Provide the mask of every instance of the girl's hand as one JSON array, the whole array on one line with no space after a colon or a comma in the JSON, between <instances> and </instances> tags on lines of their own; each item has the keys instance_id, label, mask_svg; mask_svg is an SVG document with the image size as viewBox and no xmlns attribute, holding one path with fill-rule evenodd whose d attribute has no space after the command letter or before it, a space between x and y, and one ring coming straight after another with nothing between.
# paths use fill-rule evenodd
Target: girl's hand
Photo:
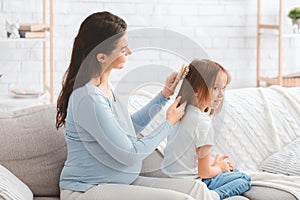
<instances>
[{"instance_id":1,"label":"girl's hand","mask_svg":"<svg viewBox=\"0 0 300 200\"><path fill-rule=\"evenodd\" d=\"M179 73L175 72L173 73L167 77L165 84L165 86L162 91L162 95L166 98L168 98L173 95L176 88L179 82L179 78L178 80L177 75Z\"/></svg>"},{"instance_id":2,"label":"girl's hand","mask_svg":"<svg viewBox=\"0 0 300 200\"><path fill-rule=\"evenodd\" d=\"M185 113L185 109L186 105L187 102L185 102L179 106L178 105L180 101L181 97L180 96L176 98L176 99L171 105L168 109L166 115L166 120L170 121L172 125L176 124L182 117Z\"/></svg>"},{"instance_id":3,"label":"girl's hand","mask_svg":"<svg viewBox=\"0 0 300 200\"><path fill-rule=\"evenodd\" d=\"M226 159L229 157L225 155L221 157L220 158L219 154L216 154L216 156L212 166L218 166L222 172L229 172L230 170L230 168L225 159Z\"/></svg>"},{"instance_id":4,"label":"girl's hand","mask_svg":"<svg viewBox=\"0 0 300 200\"><path fill-rule=\"evenodd\" d=\"M227 163L231 172L235 171L234 170L234 164L232 162L228 161L227 162Z\"/></svg>"}]
</instances>

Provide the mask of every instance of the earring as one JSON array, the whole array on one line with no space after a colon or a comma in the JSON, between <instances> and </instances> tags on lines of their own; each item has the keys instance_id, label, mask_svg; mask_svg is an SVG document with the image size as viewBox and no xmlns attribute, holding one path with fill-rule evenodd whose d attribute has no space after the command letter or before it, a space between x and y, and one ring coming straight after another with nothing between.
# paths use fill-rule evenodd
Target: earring
<instances>
[{"instance_id":1,"label":"earring","mask_svg":"<svg viewBox=\"0 0 300 200\"><path fill-rule=\"evenodd\" d=\"M103 54L98 54L97 57L98 62L100 63L104 63L105 57Z\"/></svg>"},{"instance_id":2,"label":"earring","mask_svg":"<svg viewBox=\"0 0 300 200\"><path fill-rule=\"evenodd\" d=\"M97 59L99 61L97 62L104 63L104 57L102 55L102 57Z\"/></svg>"}]
</instances>

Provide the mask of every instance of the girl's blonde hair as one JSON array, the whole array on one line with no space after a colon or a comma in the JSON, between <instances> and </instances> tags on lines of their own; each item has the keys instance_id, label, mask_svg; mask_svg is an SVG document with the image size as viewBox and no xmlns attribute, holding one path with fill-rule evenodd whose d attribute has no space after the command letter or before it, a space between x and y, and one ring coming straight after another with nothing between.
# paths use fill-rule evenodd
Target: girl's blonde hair
<instances>
[{"instance_id":1,"label":"girl's blonde hair","mask_svg":"<svg viewBox=\"0 0 300 200\"><path fill-rule=\"evenodd\" d=\"M205 105L211 100L210 91L213 87L217 76L219 72L223 72L227 76L227 80L226 85L230 84L231 79L229 74L227 70L222 66L220 64L210 60L202 59L194 59L189 65L189 71L186 75L179 91L178 96L181 96L181 103L187 101L187 106L193 102L198 102L197 106L200 105ZM223 101L216 111L212 110L210 114L217 113L221 110ZM199 93L196 98L195 93Z\"/></svg>"}]
</instances>

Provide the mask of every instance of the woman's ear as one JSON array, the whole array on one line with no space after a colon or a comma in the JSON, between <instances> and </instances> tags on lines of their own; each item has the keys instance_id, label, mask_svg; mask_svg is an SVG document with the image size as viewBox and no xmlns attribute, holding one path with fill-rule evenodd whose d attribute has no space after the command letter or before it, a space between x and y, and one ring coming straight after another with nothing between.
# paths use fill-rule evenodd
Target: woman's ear
<instances>
[{"instance_id":1,"label":"woman's ear","mask_svg":"<svg viewBox=\"0 0 300 200\"><path fill-rule=\"evenodd\" d=\"M106 55L102 53L98 53L97 56L97 58L98 62L102 63L106 63L105 62L107 58L107 56Z\"/></svg>"}]
</instances>

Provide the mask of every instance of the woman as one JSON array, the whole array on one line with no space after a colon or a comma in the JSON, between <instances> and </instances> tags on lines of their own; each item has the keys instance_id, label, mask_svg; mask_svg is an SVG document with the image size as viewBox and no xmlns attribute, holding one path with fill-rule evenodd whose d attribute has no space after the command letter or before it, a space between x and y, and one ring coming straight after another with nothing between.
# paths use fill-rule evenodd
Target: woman
<instances>
[{"instance_id":1,"label":"woman","mask_svg":"<svg viewBox=\"0 0 300 200\"><path fill-rule=\"evenodd\" d=\"M66 72L62 88L57 104L57 110L56 127L59 128L65 125L66 129L66 139L68 154L60 179L61 200L72 199L107 199L111 200L118 199L129 199L133 200L142 198L143 199L210 199L206 186L193 181L187 181L139 177L142 161L146 157L155 149L162 140L170 134L173 127L179 119L183 116L185 105L177 106L181 98L177 98L167 111L166 120L155 130L149 136L137 139L136 135L149 123L154 112L159 112L158 106L162 107L173 93L178 82L176 78L177 72L168 77L164 89L141 110L130 116L127 110L122 106L118 97L110 88L108 82L111 69L123 69L127 56L132 53L128 47L125 31L127 26L124 20L119 17L108 12L99 12L91 15L84 20L75 39L70 65ZM151 110L155 106L155 111Z\"/></svg>"}]
</instances>

